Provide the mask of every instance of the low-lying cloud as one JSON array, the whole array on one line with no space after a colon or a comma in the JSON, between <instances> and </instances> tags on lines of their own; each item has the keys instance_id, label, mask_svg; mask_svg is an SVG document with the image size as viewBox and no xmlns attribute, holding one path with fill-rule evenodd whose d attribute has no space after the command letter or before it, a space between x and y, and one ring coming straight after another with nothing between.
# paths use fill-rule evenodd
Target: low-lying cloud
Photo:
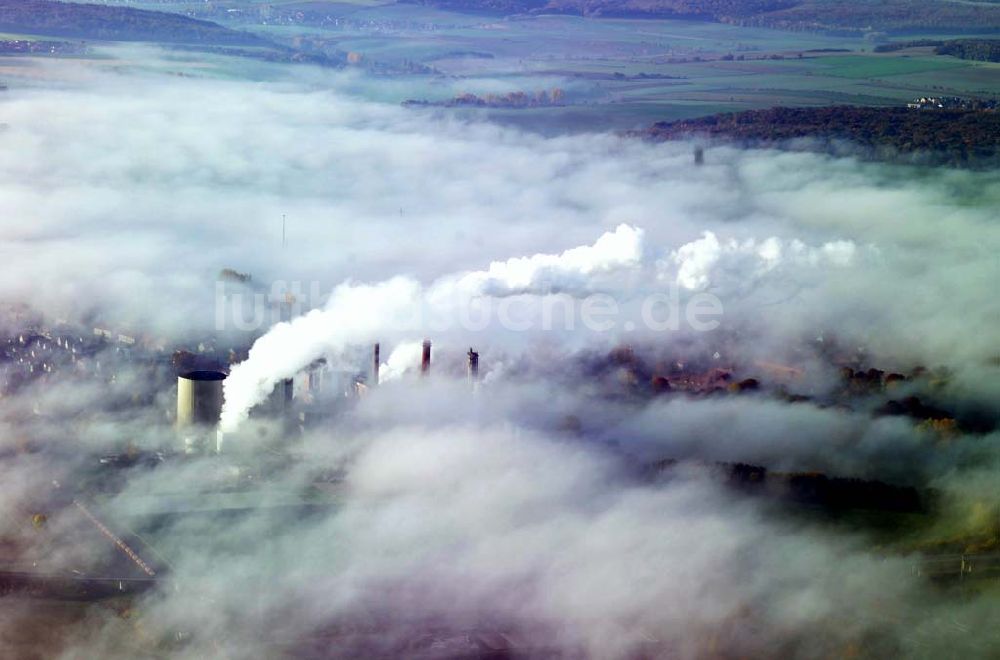
<instances>
[{"instance_id":1,"label":"low-lying cloud","mask_svg":"<svg viewBox=\"0 0 1000 660\"><path fill-rule=\"evenodd\" d=\"M156 389L173 375L127 365L97 376L42 380L0 400L4 534L41 548L73 522L72 511L26 532L22 523L42 503L100 499L102 514L156 544L169 576L125 613L95 606L79 616L46 611L59 629L50 655L66 657L252 657L455 657L443 645L498 635L527 655L604 658L677 657L984 656L995 641L988 594L954 598L913 573L915 558L873 551L873 540L735 491L718 478L718 463L757 463L779 472L822 472L936 489L973 527L988 519L997 432L941 434L911 418L878 414L889 398L921 395L957 414L995 409L1000 228L994 218L1000 191L998 173L915 169L805 153L712 148L698 167L687 143L652 145L606 133L548 137L374 100L354 75L291 69L268 82L156 74L188 65L129 51L149 68L48 64L46 85L15 85L0 98L0 255L5 265L0 300L26 303L49 319L105 326L190 346L218 330L216 277L224 267L253 275L246 290L270 289L272 281L319 283L316 310L289 323L254 328L250 359L233 367L226 395L236 433L222 456L179 458L170 418L173 392ZM551 302L577 301L594 293L609 296L620 310L611 329L443 325L435 335L431 376L412 378L426 330L405 325L411 313L493 298L522 301L530 317ZM373 341L383 341L381 383L302 432L245 415L275 384L322 358L338 369L360 371ZM712 395L655 392L650 376L684 369L683 362L760 379L761 390ZM684 302L708 293L723 305L716 330L642 325L643 301L666 292ZM908 374L921 365L933 372L892 389L851 393L831 356ZM14 656L25 611L13 600L0 616L0 637ZM149 459L120 469L81 470L105 453ZM470 345L480 352L483 378L470 385L463 364ZM87 359L126 365L113 350ZM648 470L667 458L680 461L670 472ZM43 556L76 567L75 554Z\"/></svg>"}]
</instances>

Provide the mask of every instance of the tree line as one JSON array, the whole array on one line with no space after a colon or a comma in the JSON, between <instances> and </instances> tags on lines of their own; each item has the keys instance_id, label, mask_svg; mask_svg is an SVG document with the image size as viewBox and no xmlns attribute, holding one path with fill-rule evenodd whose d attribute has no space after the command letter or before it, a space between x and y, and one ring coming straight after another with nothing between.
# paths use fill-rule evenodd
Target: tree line
<instances>
[{"instance_id":1,"label":"tree line","mask_svg":"<svg viewBox=\"0 0 1000 660\"><path fill-rule=\"evenodd\" d=\"M524 13L561 13L591 16L645 18L676 18L714 21L739 25L798 30L832 31L855 34L873 30L914 31L943 29L981 31L988 25L1000 32L1000 3L979 3L939 2L935 0L853 0L847 3L840 0L403 0L403 1L459 11L487 12L506 15Z\"/></svg>"},{"instance_id":2,"label":"tree line","mask_svg":"<svg viewBox=\"0 0 1000 660\"><path fill-rule=\"evenodd\" d=\"M834 151L844 143L858 147L865 154L888 160L898 159L964 166L986 166L995 164L1000 156L1000 112L992 111L940 109L928 110L893 107L832 106L815 108L784 107L714 115L700 118L658 123L638 135L657 140L676 139L698 136L734 141L745 146L786 146L807 139L812 140L811 147Z\"/></svg>"},{"instance_id":3,"label":"tree line","mask_svg":"<svg viewBox=\"0 0 1000 660\"><path fill-rule=\"evenodd\" d=\"M969 60L992 62L1000 62L1000 39L971 39L941 40L927 39L904 41L878 45L873 50L880 53L893 52L915 47L933 47L936 55L947 55Z\"/></svg>"}]
</instances>

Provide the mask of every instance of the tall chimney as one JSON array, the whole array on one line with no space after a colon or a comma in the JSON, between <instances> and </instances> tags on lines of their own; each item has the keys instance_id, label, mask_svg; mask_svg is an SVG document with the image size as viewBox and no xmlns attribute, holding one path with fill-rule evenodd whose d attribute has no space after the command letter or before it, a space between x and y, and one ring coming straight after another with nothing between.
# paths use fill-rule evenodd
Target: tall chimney
<instances>
[{"instance_id":1,"label":"tall chimney","mask_svg":"<svg viewBox=\"0 0 1000 660\"><path fill-rule=\"evenodd\" d=\"M373 349L372 379L370 386L374 387L378 386L379 382L380 356L380 344L375 342Z\"/></svg>"},{"instance_id":2,"label":"tall chimney","mask_svg":"<svg viewBox=\"0 0 1000 660\"><path fill-rule=\"evenodd\" d=\"M468 354L468 376L470 380L474 382L478 380L479 374L479 354L470 347Z\"/></svg>"},{"instance_id":3,"label":"tall chimney","mask_svg":"<svg viewBox=\"0 0 1000 660\"><path fill-rule=\"evenodd\" d=\"M694 164L700 166L704 164L704 148L700 146L696 146L694 150Z\"/></svg>"},{"instance_id":4,"label":"tall chimney","mask_svg":"<svg viewBox=\"0 0 1000 660\"><path fill-rule=\"evenodd\" d=\"M254 413L268 416L282 416L290 412L293 399L294 387L294 383L293 379L283 379L277 383L271 393L264 402L255 409Z\"/></svg>"},{"instance_id":5,"label":"tall chimney","mask_svg":"<svg viewBox=\"0 0 1000 660\"><path fill-rule=\"evenodd\" d=\"M430 369L431 357L431 340L424 340L422 347L422 355L420 371L422 376L428 375Z\"/></svg>"}]
</instances>

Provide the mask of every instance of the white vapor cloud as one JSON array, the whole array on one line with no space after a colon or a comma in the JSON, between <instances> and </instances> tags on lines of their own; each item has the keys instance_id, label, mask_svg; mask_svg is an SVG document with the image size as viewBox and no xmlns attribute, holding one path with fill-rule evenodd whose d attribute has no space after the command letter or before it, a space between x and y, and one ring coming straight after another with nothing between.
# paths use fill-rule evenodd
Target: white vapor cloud
<instances>
[{"instance_id":1,"label":"white vapor cloud","mask_svg":"<svg viewBox=\"0 0 1000 660\"><path fill-rule=\"evenodd\" d=\"M163 338L194 350L206 336L239 337L250 357L230 367L221 426L240 433L220 456L154 456L177 450L170 355L147 366L108 349L86 358L105 370L42 379L0 399L0 550L26 544L58 570L71 570L94 546L56 543L73 519L56 505L80 497L117 526L148 539L169 563L162 582L130 602L127 616L106 604L28 609L15 599L0 605L0 657L24 657L25 621L56 620L59 634L36 634L47 657L419 657L414 631L498 632L540 656L593 658L820 657L986 657L998 643L990 594L939 591L912 571L915 560L846 523L828 524L765 493L757 499L728 487L717 463L760 463L773 472L822 472L936 489L956 514L946 538L993 524L1000 437L996 431L948 435L908 417L875 414L888 401L918 393L951 410L992 412L1000 394L997 349L1000 173L901 167L812 154L712 147L698 168L687 143L650 144L607 133L550 137L383 102L379 82L337 72L274 66L267 80L212 75L211 67L144 49L107 52L109 60L24 66L38 81L0 93L0 301L27 304L46 316ZM309 401L319 421L246 418L277 384L326 357L335 376L363 367L354 351L378 341L382 346L381 385L358 398ZM594 293L612 298L622 322L602 333L579 326L514 332L493 323L471 330L455 320L479 303L517 303L528 318L542 317L549 302L571 307ZM235 333L217 298L216 277L224 267L253 275L249 283L226 282L243 293L318 289L301 316ZM642 326L643 301L669 292L682 304L703 293L718 296L724 311L717 331ZM901 373L925 365L929 376L868 393L851 393L830 353ZM653 391L654 376L686 368L714 374L733 364L735 376L713 395ZM424 337L434 341L432 376L411 379ZM480 352L483 378L471 385L461 365L468 346ZM107 452L152 461L118 468L96 461ZM42 503L55 511L50 527L30 523ZM729 391L745 375L761 379L757 390ZM15 358L4 353L0 376L12 382Z\"/></svg>"},{"instance_id":2,"label":"white vapor cloud","mask_svg":"<svg viewBox=\"0 0 1000 660\"><path fill-rule=\"evenodd\" d=\"M219 427L224 432L234 432L254 406L264 401L279 381L292 376L326 354L339 354L350 345L406 328L424 313L436 314L445 306L464 306L477 297L512 293L544 293L569 286L585 291L590 288L587 280L594 275L637 266L641 258L641 231L622 224L615 231L604 234L591 246L576 247L557 255L542 254L492 263L488 270L445 277L434 282L425 292L416 281L399 277L374 285L344 283L336 288L325 308L276 326L253 344L247 360L235 366L225 382L225 400Z\"/></svg>"}]
</instances>

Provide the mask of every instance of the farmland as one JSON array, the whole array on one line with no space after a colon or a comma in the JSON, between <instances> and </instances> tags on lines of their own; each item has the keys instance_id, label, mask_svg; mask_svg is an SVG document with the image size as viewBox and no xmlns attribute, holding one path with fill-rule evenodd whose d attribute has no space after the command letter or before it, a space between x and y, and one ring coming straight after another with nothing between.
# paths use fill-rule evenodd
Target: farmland
<instances>
[{"instance_id":1,"label":"farmland","mask_svg":"<svg viewBox=\"0 0 1000 660\"><path fill-rule=\"evenodd\" d=\"M376 4L366 1L348 3L245 3L145 2L129 6L181 12L255 34L277 44L302 52L306 61L322 56L332 63L343 62L351 52L358 67L396 80L379 88L379 99L397 102L413 99L439 104L466 92L478 95L540 92L557 87L565 92L565 103L548 107L513 109L489 107L455 109L462 115L489 118L548 133L581 130L614 130L640 128L653 122L780 106L809 107L832 105L898 106L924 94L996 98L1000 93L1000 65L937 55L929 48L908 48L877 54L870 39L813 32L795 32L700 21L652 19L600 19L566 15L538 15L504 18L455 12L413 4ZM238 76L265 66L215 58L212 67L197 66L194 75Z\"/></svg>"},{"instance_id":2,"label":"farmland","mask_svg":"<svg viewBox=\"0 0 1000 660\"><path fill-rule=\"evenodd\" d=\"M924 94L994 96L1000 93L1000 66L919 52L872 53L872 44L860 38L743 27L698 21L601 19L544 15L505 20L405 5L354 8L344 15L351 23L311 32L323 47L359 53L370 60L412 60L428 65L440 74L415 83L425 89L416 97L437 102L461 93L506 93L516 90L531 92L556 86L566 90L567 106L526 110L476 109L467 111L545 131L633 128L657 120L682 119L719 112L766 108L777 105L808 106L847 104L882 106L899 105ZM294 26L254 28L271 38L288 38ZM411 86L406 86L407 99L415 96Z\"/></svg>"}]
</instances>

